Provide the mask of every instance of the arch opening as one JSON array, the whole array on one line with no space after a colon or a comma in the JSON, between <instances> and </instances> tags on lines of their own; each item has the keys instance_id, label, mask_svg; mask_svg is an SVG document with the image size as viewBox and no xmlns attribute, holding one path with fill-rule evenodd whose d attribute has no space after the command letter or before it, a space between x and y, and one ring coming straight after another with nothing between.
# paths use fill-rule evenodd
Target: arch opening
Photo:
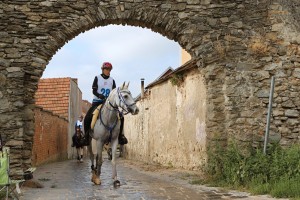
<instances>
[{"instance_id":1,"label":"arch opening","mask_svg":"<svg viewBox=\"0 0 300 200\"><path fill-rule=\"evenodd\" d=\"M149 34L149 30L133 27L127 27L132 33L127 33L126 27L120 26L115 26L108 26L90 30L80 34L71 41L66 44L67 48L64 47L58 51L56 55L52 59L46 69L46 73L45 77L52 77L56 74L60 76L71 74L71 70L74 72L72 77L78 77L77 84L84 80L79 77L84 77L84 72L91 77L85 79L87 86L84 91L91 94L91 84L94 77L100 73L101 60L113 63L113 68L112 75L118 82L122 83L124 81L119 81L121 76L114 76L121 72L125 73L127 78L131 81L131 86L136 85L138 92L135 92L136 96L140 93L140 78L148 74L139 75L142 71L153 74L150 82L155 81L167 67L171 65L162 64L172 61L174 70L179 66L180 56L180 49L178 44L171 43L170 41L160 35L151 32L151 37L155 37L155 41L143 41L145 40L142 36L143 32ZM125 34L133 34L132 31L134 32L134 43L127 38ZM70 118L69 124L75 122L78 114L76 114ZM70 53L70 49L78 47L79 52ZM160 98L168 98L168 94L164 93L160 93ZM166 39L172 49L166 50ZM135 71L134 76L130 76L127 71ZM69 142L73 132L72 131L68 133L68 138ZM149 57L152 55L149 55L151 51L155 52L155 57ZM72 60L73 58L74 62L62 62L62 60ZM65 65L68 68L65 73L62 69ZM177 54L175 59L169 52L170 50L173 54ZM137 57L143 62L140 63L136 63ZM50 67L56 68L54 70L47 72ZM66 57L63 57L63 53L60 56L60 52L65 52ZM113 35L114 34L123 36L119 38ZM137 65L139 69L130 67ZM176 86L172 86L174 94ZM162 60L155 60L159 57L162 57ZM91 48L90 52L89 54L87 48ZM171 107L176 105L174 104L170 104ZM193 62L193 67L197 66ZM83 54L88 55L85 58ZM61 58L56 60L55 61L56 57ZM179 93L183 91L180 88ZM90 96L88 100L93 99ZM103 36L102 40L98 39ZM71 149L68 150L70 155ZM133 47L133 51L129 49ZM171 81L165 80L167 83ZM125 123L133 123L129 121ZM167 114L162 112L161 112L161 114ZM111 32L114 27L113 33ZM137 79L132 81L133 78ZM73 127L71 124L69 127ZM169 144L173 146L175 144ZM89 37L92 39L87 39Z\"/></svg>"}]
</instances>

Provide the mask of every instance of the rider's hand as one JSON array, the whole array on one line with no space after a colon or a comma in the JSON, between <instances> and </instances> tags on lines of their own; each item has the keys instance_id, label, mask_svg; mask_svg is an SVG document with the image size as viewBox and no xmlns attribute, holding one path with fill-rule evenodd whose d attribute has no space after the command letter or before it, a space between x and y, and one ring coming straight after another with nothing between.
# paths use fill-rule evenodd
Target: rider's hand
<instances>
[{"instance_id":1,"label":"rider's hand","mask_svg":"<svg viewBox=\"0 0 300 200\"><path fill-rule=\"evenodd\" d=\"M103 94L99 94L98 97L99 98L103 100L105 99L105 96Z\"/></svg>"}]
</instances>

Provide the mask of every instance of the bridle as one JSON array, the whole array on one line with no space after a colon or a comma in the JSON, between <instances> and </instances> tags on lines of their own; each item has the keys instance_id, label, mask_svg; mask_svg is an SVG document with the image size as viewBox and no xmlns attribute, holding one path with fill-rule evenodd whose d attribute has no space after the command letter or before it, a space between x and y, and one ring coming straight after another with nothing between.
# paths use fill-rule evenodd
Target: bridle
<instances>
[{"instance_id":1,"label":"bridle","mask_svg":"<svg viewBox=\"0 0 300 200\"><path fill-rule=\"evenodd\" d=\"M111 111L114 111L119 113L119 116L121 116L125 115L129 113L129 107L136 104L135 102L131 104L127 104L122 94L121 93L120 89L118 86L117 91L118 97L121 102L126 106L126 109L123 108L123 107L116 105L118 106L114 106L109 100L107 100L109 105L113 108L111 109L109 108L106 103L100 108L100 112L99 115L100 121L104 126L106 129L110 131L110 137L111 139L111 135L112 131L115 127L117 123L118 119L110 126L109 126L105 124L104 123L102 118L101 111L104 106L106 106L107 109ZM129 91L122 91L124 92L130 95L131 95ZM119 109L120 107L122 110L121 112ZM126 113L123 112L125 111Z\"/></svg>"},{"instance_id":2,"label":"bridle","mask_svg":"<svg viewBox=\"0 0 300 200\"><path fill-rule=\"evenodd\" d=\"M124 108L120 106L116 106L112 105L112 103L108 100L109 105L114 109L112 110L115 110L119 112L120 114L125 115L129 113L129 108L137 103L135 102L134 102L131 104L127 104L122 94L121 93L120 89L118 86L117 91L118 97L121 102L126 106L126 109L124 109ZM128 91L121 91L124 93L128 93L126 94L130 95L132 94ZM123 109L121 110L123 111L119 111L119 108Z\"/></svg>"},{"instance_id":3,"label":"bridle","mask_svg":"<svg viewBox=\"0 0 300 200\"><path fill-rule=\"evenodd\" d=\"M129 112L129 107L130 107L136 104L136 102L132 102L134 103L128 105L124 99L123 95L122 95L120 90L118 87L117 91L119 99L126 107L126 110L122 107L121 106L122 110L122 111L126 111L126 112L125 114L123 113L124 115L128 114ZM127 95L131 95L132 94L128 91L124 91L122 92L129 94Z\"/></svg>"}]
</instances>

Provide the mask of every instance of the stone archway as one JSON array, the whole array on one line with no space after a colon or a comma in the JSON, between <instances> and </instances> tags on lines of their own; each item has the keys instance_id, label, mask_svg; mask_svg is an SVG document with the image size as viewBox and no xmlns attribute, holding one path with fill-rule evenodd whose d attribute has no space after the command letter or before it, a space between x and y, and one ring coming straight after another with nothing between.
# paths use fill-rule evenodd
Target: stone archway
<instances>
[{"instance_id":1,"label":"stone archway","mask_svg":"<svg viewBox=\"0 0 300 200\"><path fill-rule=\"evenodd\" d=\"M79 34L92 28L112 24L124 24L146 27L176 41L191 54L206 79L207 95L207 112L206 131L211 145L216 141L226 141L231 138L244 142L248 145L259 140L265 118L270 75L277 75L282 86L277 86L278 92L276 99L278 107L274 110L276 123L273 127L274 132L287 137L293 135L293 141L297 141L295 133L299 123L298 119L300 107L297 95L299 91L299 76L298 56L299 44L296 38L290 38L282 31L284 27L290 28L289 32L298 33L298 22L294 24L289 21L297 22L298 11L294 9L300 6L296 1L290 2L265 0L261 1L249 1L245 2L233 0L223 1L216 0L156 1L127 0L121 1L116 0L112 1L89 0L82 2L63 0L58 1L42 0L31 1L5 0L0 2L0 36L0 56L0 103L1 123L0 130L5 136L11 147L13 156L12 162L15 169L27 168L30 163L31 150L34 131L33 111L34 103L33 97L39 80L48 62L58 49ZM292 87L294 91L284 90ZM294 59L287 60L284 56ZM290 87L286 82L292 82Z\"/></svg>"}]
</instances>

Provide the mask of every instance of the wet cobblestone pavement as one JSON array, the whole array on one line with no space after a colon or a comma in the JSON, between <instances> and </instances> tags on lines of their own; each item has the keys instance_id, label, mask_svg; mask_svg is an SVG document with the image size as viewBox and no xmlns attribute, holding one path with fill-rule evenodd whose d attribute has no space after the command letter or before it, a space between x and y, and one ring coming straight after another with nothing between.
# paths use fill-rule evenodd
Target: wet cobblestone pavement
<instances>
[{"instance_id":1,"label":"wet cobblestone pavement","mask_svg":"<svg viewBox=\"0 0 300 200\"><path fill-rule=\"evenodd\" d=\"M45 187L39 188L21 187L22 195L19 200L78 200L84 199L95 200L106 200L110 199L123 200L185 200L201 200L222 199L269 200L274 199L267 196L251 196L246 192L227 191L216 188L197 185L192 185L188 183L188 178L182 178L185 176L180 172L166 169L154 170L146 170L127 160L118 158L117 165L118 176L121 186L117 188L113 188L113 181L111 178L111 163L105 158L102 168L102 174L101 176L102 184L98 187L91 182L90 161L86 159L83 163L79 163L75 160L71 160L49 164L38 167L34 174L34 180L36 180Z\"/></svg>"}]
</instances>

